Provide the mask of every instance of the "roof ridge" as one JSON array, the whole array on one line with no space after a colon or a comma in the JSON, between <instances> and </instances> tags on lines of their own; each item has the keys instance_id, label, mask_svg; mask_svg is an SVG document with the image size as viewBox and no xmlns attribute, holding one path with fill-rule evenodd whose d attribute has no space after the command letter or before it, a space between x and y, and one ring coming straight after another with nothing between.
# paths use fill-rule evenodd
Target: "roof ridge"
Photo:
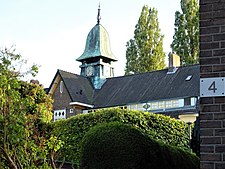
<instances>
[{"instance_id":1,"label":"roof ridge","mask_svg":"<svg viewBox=\"0 0 225 169\"><path fill-rule=\"evenodd\" d=\"M73 74L77 75L77 74L67 71L60 69L57 70L60 71L67 73Z\"/></svg>"},{"instance_id":2,"label":"roof ridge","mask_svg":"<svg viewBox=\"0 0 225 169\"><path fill-rule=\"evenodd\" d=\"M179 68L191 67L196 66L200 66L200 64L198 63L196 64L190 65L180 66Z\"/></svg>"},{"instance_id":3,"label":"roof ridge","mask_svg":"<svg viewBox=\"0 0 225 169\"><path fill-rule=\"evenodd\" d=\"M106 78L109 79L122 78L126 77L135 76L146 74L150 74L154 73L168 70L169 67L167 67L167 68L159 70L155 70L147 72L144 72L127 75L123 75L114 77ZM181 66L177 68L179 69L182 68L180 69L190 67L199 66L199 64L193 64L195 65L191 65Z\"/></svg>"},{"instance_id":4,"label":"roof ridge","mask_svg":"<svg viewBox=\"0 0 225 169\"><path fill-rule=\"evenodd\" d=\"M74 73L67 71L59 69L57 70L60 72L69 73L69 74L81 77L81 78L85 78L85 79L89 77L84 76Z\"/></svg>"}]
</instances>

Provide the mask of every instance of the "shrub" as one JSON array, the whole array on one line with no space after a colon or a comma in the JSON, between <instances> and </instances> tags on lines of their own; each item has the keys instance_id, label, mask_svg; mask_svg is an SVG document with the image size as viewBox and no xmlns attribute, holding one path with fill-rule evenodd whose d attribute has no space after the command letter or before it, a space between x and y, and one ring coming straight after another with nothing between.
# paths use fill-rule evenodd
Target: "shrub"
<instances>
[{"instance_id":1,"label":"shrub","mask_svg":"<svg viewBox=\"0 0 225 169\"><path fill-rule=\"evenodd\" d=\"M83 169L149 169L187 169L198 169L199 165L199 161L198 157L190 153L174 147L166 145L155 140L145 135L139 130L129 125L122 124L117 122L107 123L95 126L86 133L82 141L81 148L81 157L80 161L81 163L80 168Z\"/></svg>"},{"instance_id":2,"label":"shrub","mask_svg":"<svg viewBox=\"0 0 225 169\"><path fill-rule=\"evenodd\" d=\"M134 126L146 134L157 140L159 140L166 144L177 146L183 148L188 148L189 139L188 134L187 125L183 122L178 121L167 116L151 113L139 111L124 110L118 109L103 109L105 110L100 110L93 113L78 115L68 119L55 122L54 125L54 134L59 137L59 139L63 141L65 146L61 149L63 157L68 161L79 164L80 146L81 141L83 137L88 130L94 126L98 124L111 122L115 122L115 121Z\"/></svg>"}]
</instances>

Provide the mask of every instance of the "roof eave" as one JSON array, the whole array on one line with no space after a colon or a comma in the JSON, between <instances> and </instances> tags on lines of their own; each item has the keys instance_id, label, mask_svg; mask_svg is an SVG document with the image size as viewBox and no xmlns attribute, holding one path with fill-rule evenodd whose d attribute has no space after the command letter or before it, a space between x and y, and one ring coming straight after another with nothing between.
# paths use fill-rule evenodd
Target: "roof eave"
<instances>
[{"instance_id":1,"label":"roof eave","mask_svg":"<svg viewBox=\"0 0 225 169\"><path fill-rule=\"evenodd\" d=\"M89 108L93 108L94 106L95 105L85 104L87 103L75 102L71 102L70 104L71 106L76 105Z\"/></svg>"}]
</instances>

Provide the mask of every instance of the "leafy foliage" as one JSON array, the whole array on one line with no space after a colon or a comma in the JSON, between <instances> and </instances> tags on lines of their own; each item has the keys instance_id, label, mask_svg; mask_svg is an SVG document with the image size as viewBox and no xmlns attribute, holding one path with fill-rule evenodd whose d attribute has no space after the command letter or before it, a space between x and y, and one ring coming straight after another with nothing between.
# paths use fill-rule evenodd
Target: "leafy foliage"
<instances>
[{"instance_id":1,"label":"leafy foliage","mask_svg":"<svg viewBox=\"0 0 225 169\"><path fill-rule=\"evenodd\" d=\"M149 137L130 125L126 125L121 123L114 123L109 123L98 125L90 129L85 135L82 141L81 148L81 169L112 169L116 168L131 169L147 169L151 168L164 169L199 169L199 161L198 157L193 154L189 153L177 148L163 144Z\"/></svg>"},{"instance_id":2,"label":"leafy foliage","mask_svg":"<svg viewBox=\"0 0 225 169\"><path fill-rule=\"evenodd\" d=\"M182 12L176 11L175 16L175 25L174 23L175 28L175 32L173 37L173 41L171 45L172 51L179 55L181 58L181 64L184 65L188 65L195 64L199 62L199 7L198 0L181 0L180 5L181 3L181 8Z\"/></svg>"},{"instance_id":3,"label":"leafy foliage","mask_svg":"<svg viewBox=\"0 0 225 169\"><path fill-rule=\"evenodd\" d=\"M74 163L79 164L80 147L81 141L88 130L94 126L98 124L112 122L120 122L125 124L129 124L136 127L144 133L157 140L159 140L166 144L177 146L188 150L188 146L189 140L187 126L184 122L178 121L167 116L151 113L139 111L124 110L118 109L105 109L103 110L99 110L94 113L84 114L75 116L65 120L57 121L54 124L54 134L59 137L59 139L63 141L65 146L61 147L62 155L65 159Z\"/></svg>"},{"instance_id":4,"label":"leafy foliage","mask_svg":"<svg viewBox=\"0 0 225 169\"><path fill-rule=\"evenodd\" d=\"M37 72L38 68L34 65L26 72L20 72L20 68L27 62L21 59L21 55L15 54L15 50L4 49L0 51L0 154L1 168L46 168L50 167L46 160L48 156L47 145L51 143L51 135L47 134L50 129L48 124L52 118L51 107L52 109L52 101L45 93L42 86L21 81L20 77L30 74L35 75Z\"/></svg>"},{"instance_id":5,"label":"leafy foliage","mask_svg":"<svg viewBox=\"0 0 225 169\"><path fill-rule=\"evenodd\" d=\"M164 68L165 66L165 54L163 51L163 36L160 32L159 24L157 16L158 11L154 8L148 8L148 6L143 6L142 11L137 24L135 28L134 35L134 39L130 39L127 43L126 57L127 61L126 63L125 74L138 73L146 72L154 70L159 70Z\"/></svg>"}]
</instances>

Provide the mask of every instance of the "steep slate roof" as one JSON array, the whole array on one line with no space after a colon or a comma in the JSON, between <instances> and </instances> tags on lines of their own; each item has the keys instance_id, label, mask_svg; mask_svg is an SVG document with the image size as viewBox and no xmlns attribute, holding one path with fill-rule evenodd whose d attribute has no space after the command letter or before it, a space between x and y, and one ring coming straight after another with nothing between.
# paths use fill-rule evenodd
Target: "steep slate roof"
<instances>
[{"instance_id":1,"label":"steep slate roof","mask_svg":"<svg viewBox=\"0 0 225 169\"><path fill-rule=\"evenodd\" d=\"M91 104L92 103L93 93L94 95L94 90L92 86L91 82L88 78L75 74L60 70L59 69L59 73L66 87L73 102L79 102L87 104Z\"/></svg>"},{"instance_id":2,"label":"steep slate roof","mask_svg":"<svg viewBox=\"0 0 225 169\"><path fill-rule=\"evenodd\" d=\"M102 89L95 93L94 104L95 108L100 107L108 107L128 104L131 103L144 103L148 101L161 100L169 99L174 98L182 98L194 96L199 96L199 65L195 65L191 66L183 67L178 68L177 72L173 74L167 74L168 69L157 71L126 76L119 77L107 79L106 83L102 87ZM190 75L193 77L188 81L184 80Z\"/></svg>"},{"instance_id":3,"label":"steep slate roof","mask_svg":"<svg viewBox=\"0 0 225 169\"><path fill-rule=\"evenodd\" d=\"M117 106L122 105L140 103L144 103L148 101L161 100L183 98L196 96L197 98L199 95L199 71L199 65L191 65L193 66L181 67L177 69L176 73L172 74L167 74L168 69L158 71L136 74L132 75L110 78L109 77L101 89L95 90L92 86L91 81L86 77L67 72L60 70L58 72L62 78L67 89L71 97L73 102L79 102L94 105L94 108L109 107ZM188 81L185 79L190 75L193 77Z\"/></svg>"}]
</instances>

